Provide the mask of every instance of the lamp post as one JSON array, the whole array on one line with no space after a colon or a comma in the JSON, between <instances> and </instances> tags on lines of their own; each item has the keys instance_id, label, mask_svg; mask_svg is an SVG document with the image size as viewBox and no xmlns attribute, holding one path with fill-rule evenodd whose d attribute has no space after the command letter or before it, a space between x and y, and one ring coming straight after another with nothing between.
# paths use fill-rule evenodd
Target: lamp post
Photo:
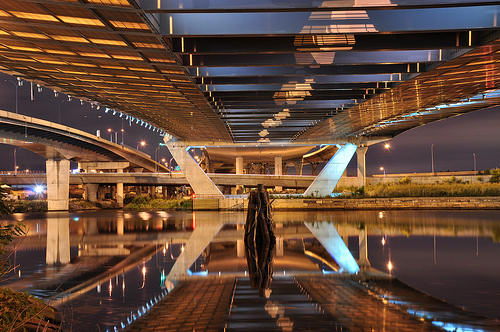
<instances>
[{"instance_id":1,"label":"lamp post","mask_svg":"<svg viewBox=\"0 0 500 332\"><path fill-rule=\"evenodd\" d=\"M113 130L112 128L108 128L107 130L109 134L110 132L110 141L113 142L112 136L113 138L113 134L114 132L115 139L114 143L118 144L117 139L118 132Z\"/></svg>"},{"instance_id":2,"label":"lamp post","mask_svg":"<svg viewBox=\"0 0 500 332\"><path fill-rule=\"evenodd\" d=\"M379 168L381 169L379 170L383 171L384 177L385 178L386 176L386 172L384 167L383 166Z\"/></svg>"},{"instance_id":3,"label":"lamp post","mask_svg":"<svg viewBox=\"0 0 500 332\"><path fill-rule=\"evenodd\" d=\"M474 151L473 156L473 161L474 171L477 171L476 157L476 153Z\"/></svg>"},{"instance_id":4,"label":"lamp post","mask_svg":"<svg viewBox=\"0 0 500 332\"><path fill-rule=\"evenodd\" d=\"M139 146L144 147L146 146L146 141L142 140L137 144L137 145L136 149L139 150Z\"/></svg>"},{"instance_id":5,"label":"lamp post","mask_svg":"<svg viewBox=\"0 0 500 332\"><path fill-rule=\"evenodd\" d=\"M16 157L17 152L17 148L14 148L14 175L17 175L17 168L18 170L17 161L17 155Z\"/></svg>"}]
</instances>

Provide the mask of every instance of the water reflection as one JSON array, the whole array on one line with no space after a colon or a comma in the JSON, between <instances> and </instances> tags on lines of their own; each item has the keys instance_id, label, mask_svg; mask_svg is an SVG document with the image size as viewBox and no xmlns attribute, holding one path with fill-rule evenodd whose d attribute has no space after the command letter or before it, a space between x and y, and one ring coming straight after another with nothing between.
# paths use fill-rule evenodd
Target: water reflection
<instances>
[{"instance_id":1,"label":"water reflection","mask_svg":"<svg viewBox=\"0 0 500 332\"><path fill-rule=\"evenodd\" d=\"M244 243L245 212L153 212L141 213L114 211L99 211L82 213L34 215L16 215L9 221L22 220L28 227L29 233L16 247L15 258L20 267L9 282L15 289L29 289L32 293L53 298L53 303L73 319L71 324L74 331L119 328L140 317L182 280L190 278L221 276L246 276L248 272ZM499 297L484 294L500 294L500 285L496 282L500 269L497 258L500 253L500 247L496 241L500 240L500 211L378 211L324 212L276 212L274 216L276 243L273 265L275 276L308 274L349 273L362 273L375 270L391 273L412 286L461 306L466 306L495 318L499 315L494 309L500 305ZM273 312L276 308L267 308Z\"/></svg>"}]
</instances>

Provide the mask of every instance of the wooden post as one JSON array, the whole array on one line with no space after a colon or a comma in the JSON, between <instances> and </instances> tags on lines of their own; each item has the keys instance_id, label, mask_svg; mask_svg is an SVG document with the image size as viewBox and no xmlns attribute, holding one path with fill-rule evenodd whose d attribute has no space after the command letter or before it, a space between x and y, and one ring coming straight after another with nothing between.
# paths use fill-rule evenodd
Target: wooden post
<instances>
[{"instance_id":1,"label":"wooden post","mask_svg":"<svg viewBox=\"0 0 500 332\"><path fill-rule=\"evenodd\" d=\"M258 190L250 192L249 199L247 217L245 227L245 236L244 240L245 246L245 250L250 278L251 285L259 290L259 295L268 297L270 293L269 290L272 277L272 266L275 246L276 242L271 217L271 210L268 193L265 190L262 184L258 184Z\"/></svg>"}]
</instances>

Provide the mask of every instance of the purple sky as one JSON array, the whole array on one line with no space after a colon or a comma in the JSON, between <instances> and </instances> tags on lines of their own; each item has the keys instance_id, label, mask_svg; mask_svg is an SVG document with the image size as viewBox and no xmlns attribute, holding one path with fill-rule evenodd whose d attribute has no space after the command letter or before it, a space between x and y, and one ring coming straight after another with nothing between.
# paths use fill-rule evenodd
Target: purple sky
<instances>
[{"instance_id":1,"label":"purple sky","mask_svg":"<svg viewBox=\"0 0 500 332\"><path fill-rule=\"evenodd\" d=\"M473 170L473 152L477 157L477 169L500 168L500 107L477 111L436 122L410 130L398 136L391 141L391 151L384 150L383 144L373 145L368 151L366 156L368 173L379 173L379 167L384 166L388 173L413 172L427 172L431 169L430 147L434 144L436 171L457 170ZM19 96L18 107L19 113L52 121L59 122L59 116L63 124L95 134L96 130L101 130L102 136L108 138L107 129L121 130L122 120L111 113L105 114L103 108L99 111L90 108L88 102L81 106L78 100L67 101L67 97L61 94L56 98L50 89L43 89L42 93L35 92L35 102L30 101L29 82L18 89ZM149 144L142 150L153 156L156 147L162 140L156 133L123 120L123 126L125 130L124 143L135 148L142 138ZM15 112L15 78L0 73L0 109ZM20 169L44 170L44 159L26 150L18 149L17 158ZM13 170L13 147L0 144L0 170ZM160 158L171 158L166 148L160 148ZM354 172L355 160L350 165L351 173ZM121 134L117 139L121 143Z\"/></svg>"}]
</instances>

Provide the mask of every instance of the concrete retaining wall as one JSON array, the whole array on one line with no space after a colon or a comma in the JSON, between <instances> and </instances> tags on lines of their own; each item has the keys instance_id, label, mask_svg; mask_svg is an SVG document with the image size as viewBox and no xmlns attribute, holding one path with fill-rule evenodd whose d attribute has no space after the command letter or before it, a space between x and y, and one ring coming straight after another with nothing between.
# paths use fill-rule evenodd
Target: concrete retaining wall
<instances>
[{"instance_id":1,"label":"concrete retaining wall","mask_svg":"<svg viewBox=\"0 0 500 332\"><path fill-rule=\"evenodd\" d=\"M408 198L377 198L355 199L275 199L272 204L274 210L354 210L387 209L500 209L500 197L420 197ZM204 204L201 199L196 199L192 209L199 210L243 210L247 208L248 200L240 198L238 199L227 199L219 200L219 204Z\"/></svg>"}]
</instances>

